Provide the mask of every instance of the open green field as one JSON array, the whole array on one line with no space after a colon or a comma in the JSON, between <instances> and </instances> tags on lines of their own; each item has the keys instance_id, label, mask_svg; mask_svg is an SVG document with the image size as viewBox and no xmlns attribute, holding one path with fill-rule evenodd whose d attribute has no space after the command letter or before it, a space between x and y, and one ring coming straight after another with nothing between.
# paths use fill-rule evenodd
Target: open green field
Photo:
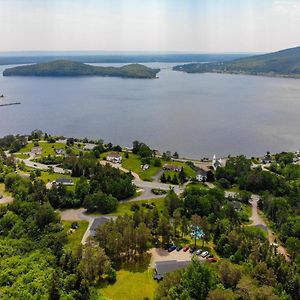
<instances>
[{"instance_id":1,"label":"open green field","mask_svg":"<svg viewBox=\"0 0 300 300\"><path fill-rule=\"evenodd\" d=\"M19 153L14 155L16 156L14 157L21 159L25 159L29 158L29 154Z\"/></svg>"},{"instance_id":2,"label":"open green field","mask_svg":"<svg viewBox=\"0 0 300 300\"><path fill-rule=\"evenodd\" d=\"M170 164L183 167L185 172L187 176L194 177L196 176L196 171L194 170L184 162L172 161L166 161L160 158L161 162L161 167L157 167L151 166L147 170L143 171L141 168L141 158L137 155L130 153L129 154L129 158L125 158L125 154L123 154L122 167L138 174L142 180L146 180L151 181L153 176L155 176L162 168L164 164ZM171 177L177 172L173 172L167 171L166 173L171 175Z\"/></svg>"},{"instance_id":3,"label":"open green field","mask_svg":"<svg viewBox=\"0 0 300 300\"><path fill-rule=\"evenodd\" d=\"M3 195L5 190L5 185L2 183L0 183L0 195Z\"/></svg>"},{"instance_id":4,"label":"open green field","mask_svg":"<svg viewBox=\"0 0 300 300\"><path fill-rule=\"evenodd\" d=\"M146 170L145 171L141 169L141 159L138 155L130 153L129 154L129 158L125 158L125 154L123 152L122 157L123 155L122 165L125 169L129 170L138 174L142 180L144 180L151 181L153 176L157 174L161 169L161 167L157 167L151 166Z\"/></svg>"},{"instance_id":5,"label":"open green field","mask_svg":"<svg viewBox=\"0 0 300 300\"><path fill-rule=\"evenodd\" d=\"M191 168L190 166L183 162L173 161L168 162L164 161L163 162L162 167L165 163L178 166L183 167L184 171L186 175L186 176L191 177L196 177L196 171ZM173 172L167 171L166 174L171 174L171 178L173 173L173 176L175 173L178 174L178 172Z\"/></svg>"},{"instance_id":6,"label":"open green field","mask_svg":"<svg viewBox=\"0 0 300 300\"><path fill-rule=\"evenodd\" d=\"M138 204L141 208L143 203L154 203L159 211L162 211L164 207L164 198L156 198L152 199L138 201L124 202L119 202L119 204L116 211L110 214L106 214L108 215L117 216L122 216L126 214L130 215L134 213L131 209L131 208L133 204ZM95 215L103 215L101 214L92 214Z\"/></svg>"},{"instance_id":7,"label":"open green field","mask_svg":"<svg viewBox=\"0 0 300 300\"><path fill-rule=\"evenodd\" d=\"M126 270L122 269L119 271L117 271L117 279L116 283L104 287L100 289L100 293L104 296L112 300L142 300L146 297L153 300L155 290L157 286L157 282L153 278L153 269L147 269L142 272L133 272Z\"/></svg>"},{"instance_id":8,"label":"open green field","mask_svg":"<svg viewBox=\"0 0 300 300\"><path fill-rule=\"evenodd\" d=\"M46 183L54 181L58 178L62 177L67 178L72 178L74 182L74 185L79 179L80 178L76 178L72 177L68 174L50 173L46 171L41 171L41 175L42 176L38 177Z\"/></svg>"},{"instance_id":9,"label":"open green field","mask_svg":"<svg viewBox=\"0 0 300 300\"><path fill-rule=\"evenodd\" d=\"M11 196L11 193L5 190L5 184L4 183L0 183L0 196Z\"/></svg>"},{"instance_id":10,"label":"open green field","mask_svg":"<svg viewBox=\"0 0 300 300\"><path fill-rule=\"evenodd\" d=\"M55 155L56 155L55 149L62 148L64 149L67 146L63 143L58 143L60 142L53 143L43 142L39 142L39 147L43 148L42 149L42 156ZM28 143L25 147L20 150L19 152L22 153L30 152L33 147L35 147L34 144L35 143Z\"/></svg>"},{"instance_id":11,"label":"open green field","mask_svg":"<svg viewBox=\"0 0 300 300\"><path fill-rule=\"evenodd\" d=\"M64 226L64 232L66 232L68 237L68 242L65 246L65 250L74 252L75 253L81 243L83 236L88 227L88 222L83 220L81 221L77 221L77 222L79 226L72 234L68 233L71 225L74 222L70 221L62 221L62 222Z\"/></svg>"}]
</instances>

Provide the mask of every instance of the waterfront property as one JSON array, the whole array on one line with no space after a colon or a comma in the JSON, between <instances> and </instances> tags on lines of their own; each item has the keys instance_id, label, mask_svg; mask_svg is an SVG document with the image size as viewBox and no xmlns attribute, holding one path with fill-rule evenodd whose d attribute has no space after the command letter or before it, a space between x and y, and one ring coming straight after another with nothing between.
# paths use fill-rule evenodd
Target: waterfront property
<instances>
[{"instance_id":1,"label":"waterfront property","mask_svg":"<svg viewBox=\"0 0 300 300\"><path fill-rule=\"evenodd\" d=\"M216 155L213 156L212 165L213 169L216 171L218 167L223 167L223 164L221 159L217 159L216 156Z\"/></svg>"},{"instance_id":2,"label":"waterfront property","mask_svg":"<svg viewBox=\"0 0 300 300\"><path fill-rule=\"evenodd\" d=\"M196 177L197 181L201 182L205 182L207 179L207 171L203 170L204 169L199 169L197 172Z\"/></svg>"},{"instance_id":3,"label":"waterfront property","mask_svg":"<svg viewBox=\"0 0 300 300\"><path fill-rule=\"evenodd\" d=\"M97 146L94 144L85 144L84 148L82 149L85 151L91 151Z\"/></svg>"},{"instance_id":4,"label":"waterfront property","mask_svg":"<svg viewBox=\"0 0 300 300\"><path fill-rule=\"evenodd\" d=\"M165 164L163 167L163 169L167 171L171 171L180 172L182 168L181 166L170 164Z\"/></svg>"},{"instance_id":5,"label":"waterfront property","mask_svg":"<svg viewBox=\"0 0 300 300\"><path fill-rule=\"evenodd\" d=\"M40 147L33 147L31 150L31 154L37 155L41 155L42 151L42 148Z\"/></svg>"},{"instance_id":6,"label":"waterfront property","mask_svg":"<svg viewBox=\"0 0 300 300\"><path fill-rule=\"evenodd\" d=\"M114 152L110 152L110 154L109 152L106 158L107 161L114 163L121 163L122 161L122 156L119 154Z\"/></svg>"}]
</instances>

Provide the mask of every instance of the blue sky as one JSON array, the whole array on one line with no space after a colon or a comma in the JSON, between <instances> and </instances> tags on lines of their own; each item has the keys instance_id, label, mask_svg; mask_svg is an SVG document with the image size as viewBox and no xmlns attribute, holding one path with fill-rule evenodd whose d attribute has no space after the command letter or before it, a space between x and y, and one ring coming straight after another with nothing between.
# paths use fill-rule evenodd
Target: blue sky
<instances>
[{"instance_id":1,"label":"blue sky","mask_svg":"<svg viewBox=\"0 0 300 300\"><path fill-rule=\"evenodd\" d=\"M0 0L0 51L51 50L93 50L116 51L140 51L220 52L266 52L300 45L300 0L50 0Z\"/></svg>"}]
</instances>

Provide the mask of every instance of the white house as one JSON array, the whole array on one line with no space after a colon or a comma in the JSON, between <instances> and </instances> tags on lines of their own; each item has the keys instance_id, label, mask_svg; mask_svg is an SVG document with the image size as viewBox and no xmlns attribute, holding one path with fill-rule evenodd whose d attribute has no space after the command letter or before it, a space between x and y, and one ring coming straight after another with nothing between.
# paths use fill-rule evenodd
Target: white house
<instances>
[{"instance_id":1,"label":"white house","mask_svg":"<svg viewBox=\"0 0 300 300\"><path fill-rule=\"evenodd\" d=\"M213 156L212 165L213 169L216 171L218 167L222 167L223 165L222 161L221 159L217 159L216 156L216 155Z\"/></svg>"},{"instance_id":2,"label":"white house","mask_svg":"<svg viewBox=\"0 0 300 300\"><path fill-rule=\"evenodd\" d=\"M74 185L74 183L72 179L68 178L60 177L59 179L58 177L54 183L57 185L72 186Z\"/></svg>"},{"instance_id":3,"label":"white house","mask_svg":"<svg viewBox=\"0 0 300 300\"><path fill-rule=\"evenodd\" d=\"M31 153L35 155L40 155L42 152L42 148L40 147L34 147L31 149Z\"/></svg>"},{"instance_id":4,"label":"white house","mask_svg":"<svg viewBox=\"0 0 300 300\"><path fill-rule=\"evenodd\" d=\"M197 172L197 173L196 177L197 181L201 182L205 182L207 179L207 172L205 170L201 169L200 168Z\"/></svg>"},{"instance_id":5,"label":"white house","mask_svg":"<svg viewBox=\"0 0 300 300\"><path fill-rule=\"evenodd\" d=\"M94 144L85 144L84 148L82 149L85 151L91 151L97 146Z\"/></svg>"},{"instance_id":6,"label":"white house","mask_svg":"<svg viewBox=\"0 0 300 300\"><path fill-rule=\"evenodd\" d=\"M106 158L107 161L114 163L121 163L122 161L122 156L119 154L114 152L110 152L110 154L109 152Z\"/></svg>"},{"instance_id":7,"label":"white house","mask_svg":"<svg viewBox=\"0 0 300 300\"><path fill-rule=\"evenodd\" d=\"M62 148L56 148L55 151L57 155L64 155L65 153L64 149Z\"/></svg>"}]
</instances>

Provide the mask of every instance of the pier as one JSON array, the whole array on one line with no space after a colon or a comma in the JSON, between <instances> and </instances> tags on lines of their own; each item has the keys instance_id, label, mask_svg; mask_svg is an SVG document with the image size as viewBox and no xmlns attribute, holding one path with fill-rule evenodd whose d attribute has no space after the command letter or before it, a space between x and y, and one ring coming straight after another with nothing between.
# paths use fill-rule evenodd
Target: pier
<instances>
[{"instance_id":1,"label":"pier","mask_svg":"<svg viewBox=\"0 0 300 300\"><path fill-rule=\"evenodd\" d=\"M0 104L0 107L6 106L17 105L21 104L21 102L14 102L12 103Z\"/></svg>"}]
</instances>

